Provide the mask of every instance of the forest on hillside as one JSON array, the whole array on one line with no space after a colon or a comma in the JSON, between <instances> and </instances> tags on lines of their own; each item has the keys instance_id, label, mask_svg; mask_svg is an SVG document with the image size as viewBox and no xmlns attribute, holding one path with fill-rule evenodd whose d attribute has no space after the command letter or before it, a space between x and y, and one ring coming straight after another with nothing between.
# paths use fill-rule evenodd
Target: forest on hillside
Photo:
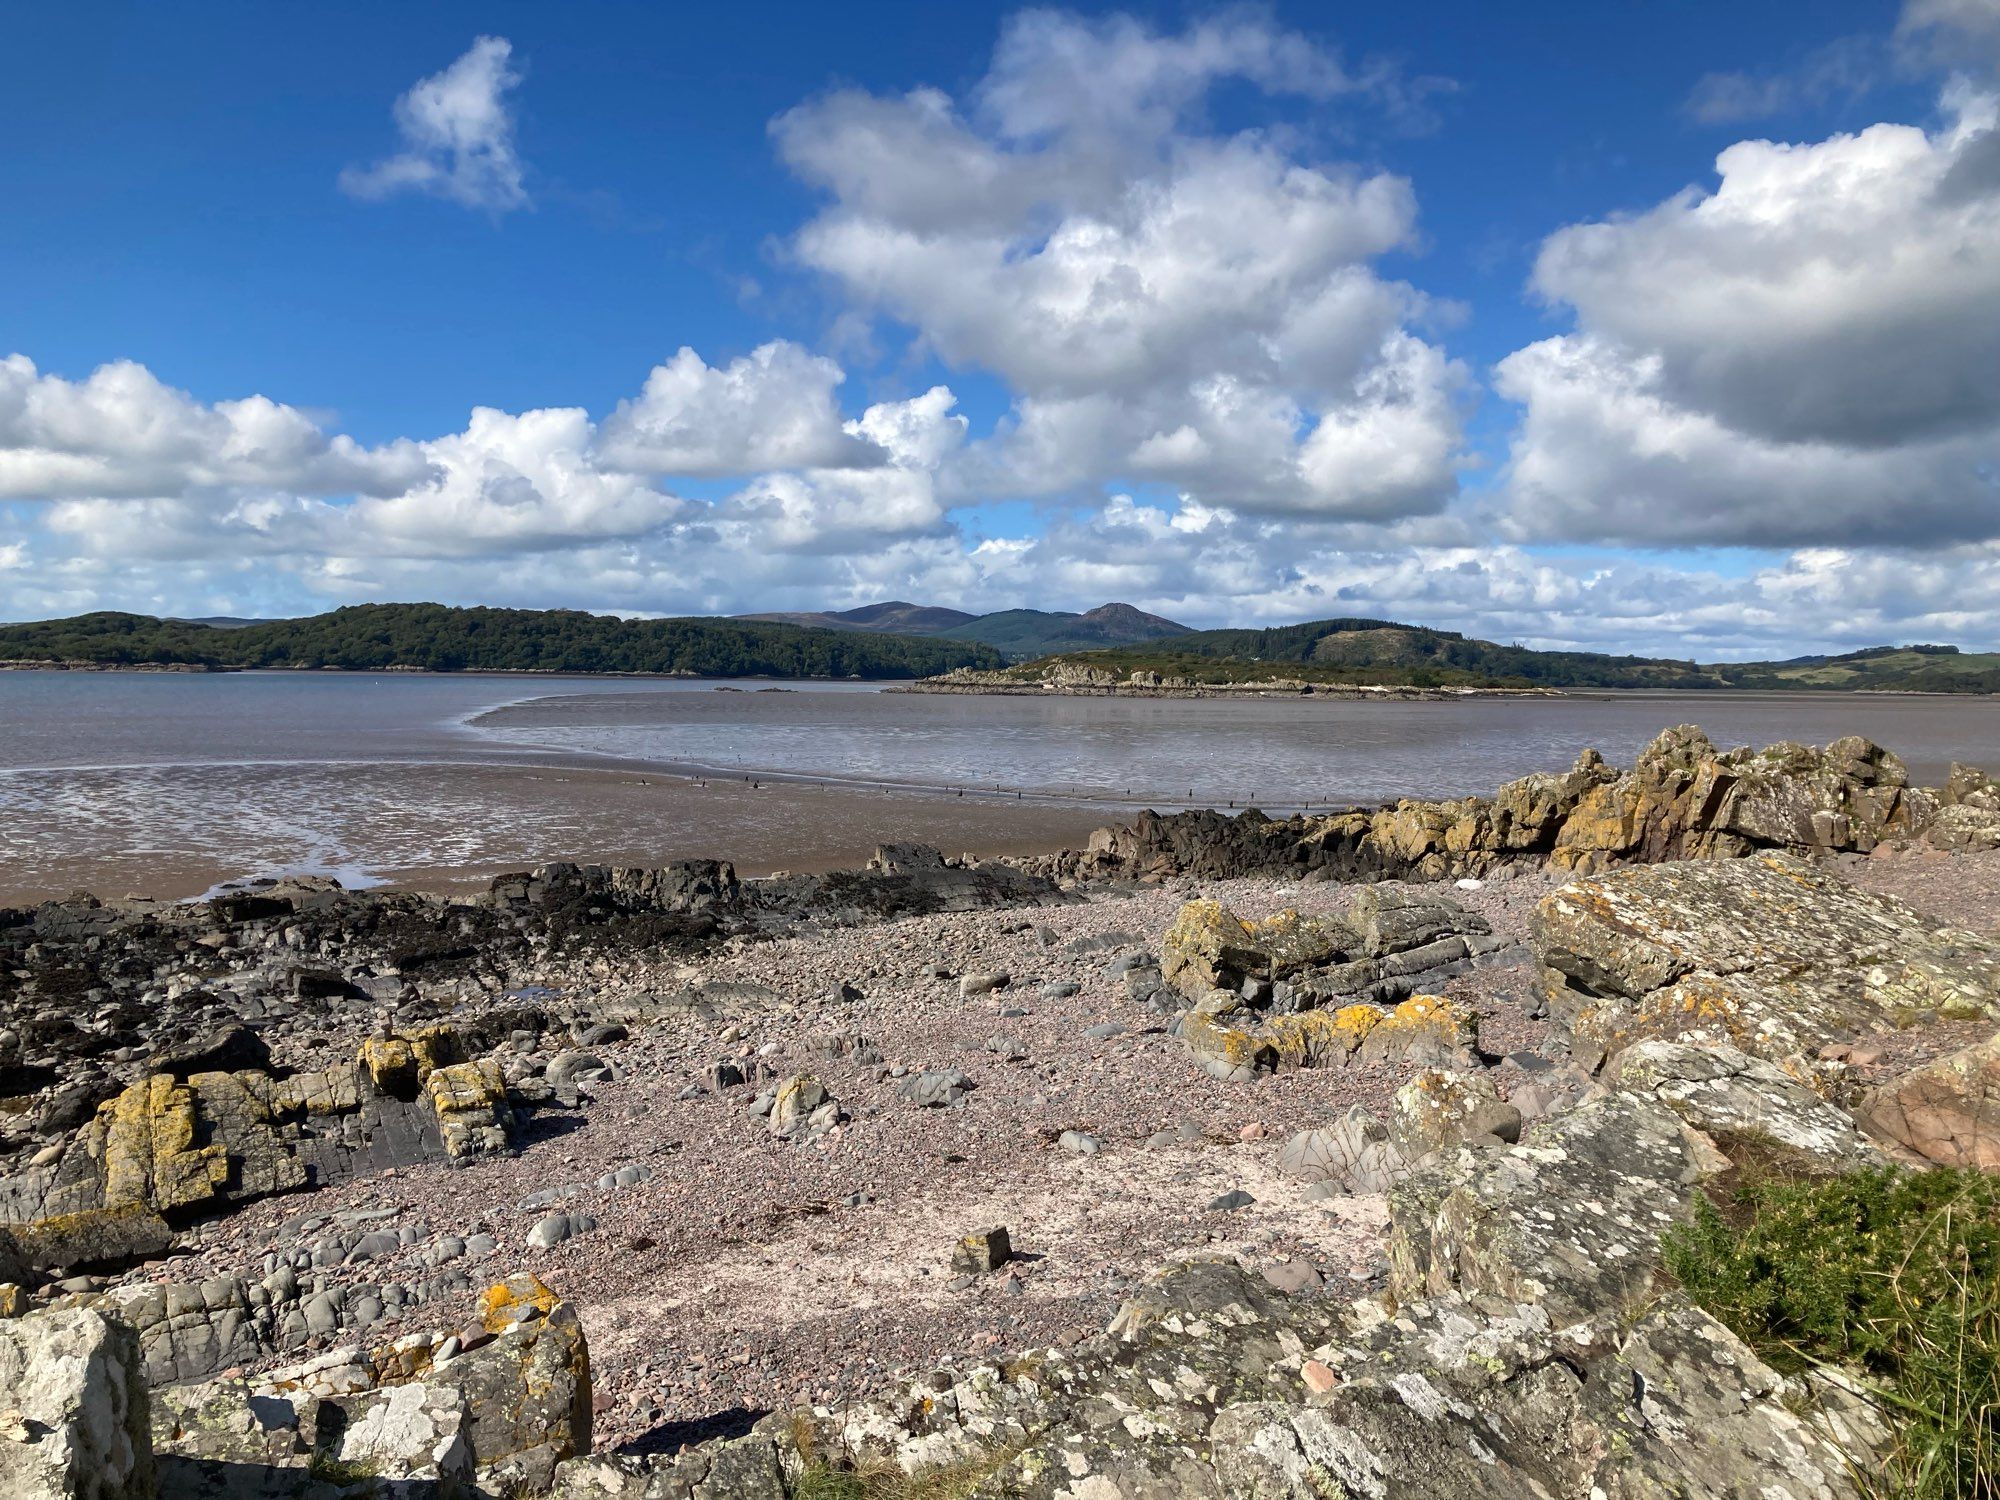
<instances>
[{"instance_id":1,"label":"forest on hillside","mask_svg":"<svg viewBox=\"0 0 2000 1500\"><path fill-rule=\"evenodd\" d=\"M353 605L315 616L219 628L194 622L110 612L0 627L0 660L226 668L269 668L651 674L732 677L899 679L932 675L960 667L999 667L1001 656L987 645L756 622L703 618L628 620L582 612L449 607L431 604Z\"/></svg>"}]
</instances>

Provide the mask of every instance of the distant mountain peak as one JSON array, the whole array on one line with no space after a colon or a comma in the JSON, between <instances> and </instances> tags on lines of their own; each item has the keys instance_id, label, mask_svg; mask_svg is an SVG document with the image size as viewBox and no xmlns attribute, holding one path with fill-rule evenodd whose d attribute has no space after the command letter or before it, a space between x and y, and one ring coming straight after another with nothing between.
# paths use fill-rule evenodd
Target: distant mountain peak
<instances>
[{"instance_id":1,"label":"distant mountain peak","mask_svg":"<svg viewBox=\"0 0 2000 1500\"><path fill-rule=\"evenodd\" d=\"M1077 617L1081 620L1129 628L1152 629L1161 634L1189 633L1191 628L1160 616L1149 613L1125 602L1110 602L1088 611Z\"/></svg>"}]
</instances>

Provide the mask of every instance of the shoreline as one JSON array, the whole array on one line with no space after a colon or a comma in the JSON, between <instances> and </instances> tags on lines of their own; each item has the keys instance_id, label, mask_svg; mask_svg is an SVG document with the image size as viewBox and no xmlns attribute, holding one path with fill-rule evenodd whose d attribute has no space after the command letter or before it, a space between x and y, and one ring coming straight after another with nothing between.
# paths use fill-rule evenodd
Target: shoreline
<instances>
[{"instance_id":1,"label":"shoreline","mask_svg":"<svg viewBox=\"0 0 2000 1500\"><path fill-rule=\"evenodd\" d=\"M972 684L901 677L778 677L759 675L724 677L678 672L582 671L563 669L462 667L448 670L409 666L352 667L287 664L244 666L157 662L117 663L78 660L0 659L0 671L130 675L176 674L201 676L286 674L345 677L521 678L535 680L712 682L858 686L878 684L884 693L947 696L1060 696L1171 700L1284 700L1316 697L1345 702L1402 702L1508 698L1564 700L1694 694L1725 699L1762 697L1901 698L1960 701L2000 698L2000 693L1814 684L1739 686L1719 683L1670 686L1476 687L1418 687L1413 685L1314 683L1283 679L1256 683L1166 684L1022 682Z\"/></svg>"},{"instance_id":2,"label":"shoreline","mask_svg":"<svg viewBox=\"0 0 2000 1500\"><path fill-rule=\"evenodd\" d=\"M1407 1246L1437 1242L1430 1209L1388 1189L1414 1171L1508 1174L1496 1203L1504 1235L1478 1251L1531 1278L1568 1327L1607 1328L1693 1181L1690 1131L1655 1076L1612 1062L1661 970L1648 943L1706 956L1757 1053L1730 1052L1750 1099L1817 1130L1829 1106L1778 1065L1792 1050L1856 1090L1896 1084L1989 1036L2000 1010L2000 782L1962 767L1933 790L1858 736L1819 748L1720 749L1698 729L1662 732L1623 770L1586 751L1567 772L1533 774L1457 801L1407 802L1315 819L1139 818L1057 855L961 862L902 841L827 875L744 879L726 864L545 866L463 899L338 890L324 880L256 886L202 904L100 903L89 898L0 913L0 1019L18 1040L0 1093L0 1205L24 1316L94 1306L130 1324L133 1377L186 1420L163 1451L279 1454L250 1420L261 1383L310 1389L333 1348L413 1352L411 1372L446 1390L536 1390L550 1365L501 1364L554 1328L602 1452L663 1455L752 1431L817 1433L989 1382L968 1365L1000 1362L1010 1388L1103 1390L1136 1341L1203 1337L1208 1322L1242 1343L1260 1379L1297 1379L1267 1351L1298 1330L1297 1354L1324 1350L1355 1377L1375 1358L1333 1345L1321 1313L1350 1299L1391 1293L1413 1307ZM1164 1266L1210 1282L1266 1325L1195 1319L1154 1323ZM1851 998L1885 941L1934 987ZM488 1317L498 1278L523 1271L541 1317ZM1453 1327L1521 1331L1486 1301L1451 1303ZM1135 1385L1142 1415L1182 1387ZM1601 1367L1594 1388L1625 1393L1630 1369ZM1773 931L1740 934L1732 914L1759 909ZM366 1379L391 1389L403 1365L371 1364ZM1919 897L1940 919L1867 893Z\"/></svg>"},{"instance_id":3,"label":"shoreline","mask_svg":"<svg viewBox=\"0 0 2000 1500\"><path fill-rule=\"evenodd\" d=\"M561 669L464 667L447 670L409 666L360 667L320 666L293 663L258 666L160 662L110 663L81 660L0 660L0 671L37 671L124 674L177 673L200 675L297 674L301 675L431 677L520 677L538 679L589 679L734 683L743 682L856 684L861 683L904 683L910 679L898 677L776 677L756 674L728 677L676 672L580 671Z\"/></svg>"},{"instance_id":4,"label":"shoreline","mask_svg":"<svg viewBox=\"0 0 2000 1500\"><path fill-rule=\"evenodd\" d=\"M222 888L299 876L335 876L351 891L455 897L483 892L497 875L562 861L646 868L703 857L729 859L748 877L822 872L861 865L878 845L913 840L988 859L1037 857L1082 844L1097 827L1136 814L1080 802L1066 806L969 790L964 796L731 772L675 774L649 766L578 764L563 760L545 763L357 765L337 769L353 779L360 799L389 772L406 794L397 808L365 813L387 821L393 845L399 809L423 794L476 808L543 805L568 807L562 829L529 829L517 839L505 824L469 829L452 857L425 856L435 842L413 828L407 853L385 852L378 826L373 858L347 857L355 843L338 828L288 844L302 856L265 858L215 849L209 838L153 836L49 867L34 868L18 857L0 861L0 908L26 906L88 890L107 900L196 901ZM195 774L240 775L237 768L188 767Z\"/></svg>"}]
</instances>

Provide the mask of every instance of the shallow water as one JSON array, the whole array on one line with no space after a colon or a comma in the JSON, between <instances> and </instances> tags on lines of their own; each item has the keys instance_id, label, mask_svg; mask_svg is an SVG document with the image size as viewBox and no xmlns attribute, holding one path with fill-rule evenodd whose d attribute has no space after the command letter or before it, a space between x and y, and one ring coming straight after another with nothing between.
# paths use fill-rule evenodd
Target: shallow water
<instances>
[{"instance_id":1,"label":"shallow water","mask_svg":"<svg viewBox=\"0 0 2000 1500\"><path fill-rule=\"evenodd\" d=\"M1271 811L1483 791L1529 770L1565 768L1586 745L1621 763L1667 724L1698 722L1722 745L1867 734L1903 754L1919 781L1939 781L1951 759L2000 764L2000 700L1826 695L1630 694L1403 703L1318 700L1253 702L896 695L865 684L806 684L780 691L682 681L293 673L196 675L0 672L0 902L86 888L188 896L231 878L306 869L358 883L390 879L442 885L556 857L651 863L695 854L732 858L749 871L858 861L880 839L910 837L990 853L1076 841L1094 824L1141 807L1260 805Z\"/></svg>"}]
</instances>

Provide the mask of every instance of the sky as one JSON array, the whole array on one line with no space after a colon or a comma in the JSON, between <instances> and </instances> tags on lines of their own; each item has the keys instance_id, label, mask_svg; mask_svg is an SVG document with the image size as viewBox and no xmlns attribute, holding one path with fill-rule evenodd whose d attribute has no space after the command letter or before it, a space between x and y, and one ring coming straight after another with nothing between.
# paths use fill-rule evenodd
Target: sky
<instances>
[{"instance_id":1,"label":"sky","mask_svg":"<svg viewBox=\"0 0 2000 1500\"><path fill-rule=\"evenodd\" d=\"M1730 660L1912 641L2000 648L2000 0L1795 4L1479 3L1033 8L972 4L582 4L8 6L0 97L0 620L114 609L182 615L291 615L391 599L673 615L846 607L891 597L976 611L1131 603L1199 627L1372 614L1527 644Z\"/></svg>"}]
</instances>

